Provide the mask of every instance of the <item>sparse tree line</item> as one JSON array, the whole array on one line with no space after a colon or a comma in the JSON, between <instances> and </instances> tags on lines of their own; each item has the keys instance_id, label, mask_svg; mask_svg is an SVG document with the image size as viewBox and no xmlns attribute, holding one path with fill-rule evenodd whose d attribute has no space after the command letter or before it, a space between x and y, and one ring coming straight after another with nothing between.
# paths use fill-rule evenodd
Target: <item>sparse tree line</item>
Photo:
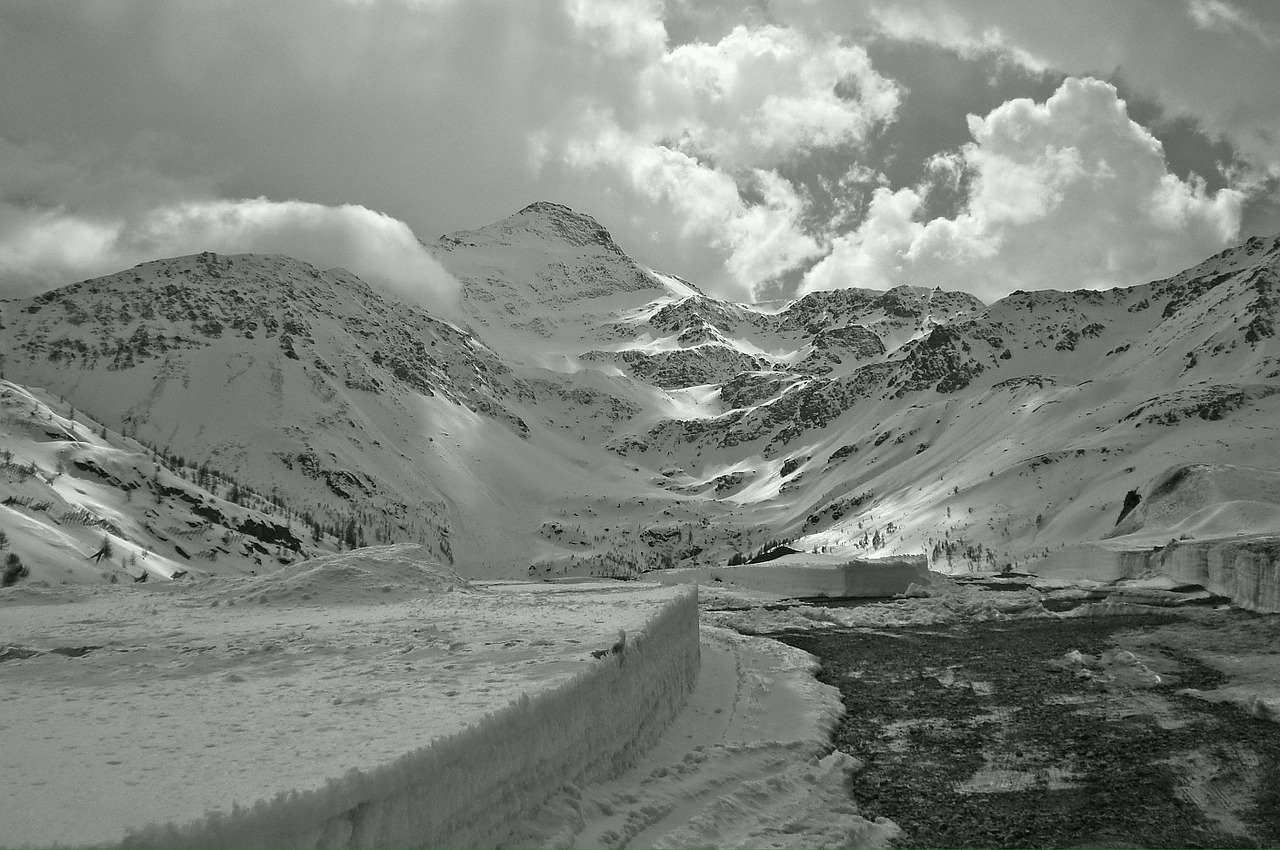
<instances>
[{"instance_id":1,"label":"sparse tree line","mask_svg":"<svg viewBox=\"0 0 1280 850\"><path fill-rule=\"evenodd\" d=\"M970 570L977 570L986 567L993 569L997 567L997 554L994 550L987 548L980 542L970 543L961 538L953 540L948 537L937 541L929 540L931 563L944 559L949 567L954 566L955 562L962 559L968 563Z\"/></svg>"},{"instance_id":2,"label":"sparse tree line","mask_svg":"<svg viewBox=\"0 0 1280 850\"><path fill-rule=\"evenodd\" d=\"M768 540L758 548L747 554L735 552L728 562L729 567L753 563L759 563L770 559L770 555L794 542L794 538L787 537L780 539L772 539Z\"/></svg>"}]
</instances>

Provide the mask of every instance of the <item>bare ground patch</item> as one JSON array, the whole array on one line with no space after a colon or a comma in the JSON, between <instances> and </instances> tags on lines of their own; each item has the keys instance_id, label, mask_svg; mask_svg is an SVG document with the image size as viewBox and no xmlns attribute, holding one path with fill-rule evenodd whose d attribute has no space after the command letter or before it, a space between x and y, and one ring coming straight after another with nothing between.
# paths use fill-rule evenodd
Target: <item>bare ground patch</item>
<instances>
[{"instance_id":1,"label":"bare ground patch","mask_svg":"<svg viewBox=\"0 0 1280 850\"><path fill-rule=\"evenodd\" d=\"M1280 724L1252 717L1238 705L1208 701L1187 691L1214 692L1230 684L1232 665L1257 669L1247 658L1271 659L1280 643L1280 620L1234 611L1200 612L1193 616L1178 613L976 623L943 629L917 627L872 631L854 629L773 635L822 658L821 679L839 688L848 713L835 734L834 745L864 763L852 778L851 794L865 817L887 816L904 828L899 847L1068 847L1072 846L1233 847L1280 846Z\"/></svg>"}]
</instances>

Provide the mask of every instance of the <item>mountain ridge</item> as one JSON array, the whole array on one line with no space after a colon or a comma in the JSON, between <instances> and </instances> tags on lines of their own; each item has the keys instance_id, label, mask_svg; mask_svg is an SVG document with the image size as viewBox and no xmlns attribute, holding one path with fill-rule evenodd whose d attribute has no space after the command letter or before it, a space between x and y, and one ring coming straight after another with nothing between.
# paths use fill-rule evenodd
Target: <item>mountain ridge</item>
<instances>
[{"instance_id":1,"label":"mountain ridge","mask_svg":"<svg viewBox=\"0 0 1280 850\"><path fill-rule=\"evenodd\" d=\"M779 538L809 550L860 555L976 551L984 564L1023 565L1057 547L1103 537L1127 491L1140 491L1180 461L1250 467L1243 455L1274 456L1280 352L1275 341L1280 238L1250 239L1172 277L1114 291L1016 292L987 306L971 295L919 286L810 293L792 302L755 305L724 302L628 258L597 221L560 205L538 202L491 226L443 237L427 247L462 286L462 324L441 322L418 307L386 299L343 270L323 271L284 257L198 255L164 260L0 306L5 377L62 395L103 422L218 466L264 492L289 492L310 515L358 516L368 539L423 542L470 574L628 573L654 566L719 563Z\"/></svg>"}]
</instances>

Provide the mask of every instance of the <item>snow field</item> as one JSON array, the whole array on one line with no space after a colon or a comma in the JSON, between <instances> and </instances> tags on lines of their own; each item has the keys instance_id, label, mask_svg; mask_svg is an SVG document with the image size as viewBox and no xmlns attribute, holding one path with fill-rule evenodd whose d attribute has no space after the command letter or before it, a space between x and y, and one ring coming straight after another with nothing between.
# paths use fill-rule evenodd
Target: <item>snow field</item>
<instances>
[{"instance_id":1,"label":"snow field","mask_svg":"<svg viewBox=\"0 0 1280 850\"><path fill-rule=\"evenodd\" d=\"M445 568L417 561L421 549L402 546L345 554L262 578L216 578L184 584L10 590L0 596L0 650L19 653L0 666L4 748L0 752L0 790L8 802L0 833L3 846L123 843L138 846L453 846L499 843L521 813L540 804L567 782L589 782L615 776L656 740L694 688L700 663L696 590L604 582L564 585L499 583L473 587ZM626 648L612 654L622 629Z\"/></svg>"},{"instance_id":2,"label":"snow field","mask_svg":"<svg viewBox=\"0 0 1280 850\"><path fill-rule=\"evenodd\" d=\"M682 706L696 682L699 649L696 593L675 597L649 623L644 633L632 636L622 653L611 655L552 691L527 695L456 734L371 771L355 770L315 791L283 793L250 809L233 809L230 815L214 814L187 826L150 827L128 836L126 846L193 847L319 846L324 847L402 846L492 846L502 842L523 813L532 811L568 781L588 782L616 776L654 742Z\"/></svg>"}]
</instances>

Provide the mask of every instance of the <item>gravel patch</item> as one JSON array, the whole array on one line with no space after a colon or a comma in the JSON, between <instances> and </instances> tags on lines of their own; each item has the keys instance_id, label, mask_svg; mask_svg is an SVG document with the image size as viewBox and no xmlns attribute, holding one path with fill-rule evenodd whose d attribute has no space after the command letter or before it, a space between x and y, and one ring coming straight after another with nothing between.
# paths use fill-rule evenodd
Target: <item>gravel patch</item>
<instances>
[{"instance_id":1,"label":"gravel patch","mask_svg":"<svg viewBox=\"0 0 1280 850\"><path fill-rule=\"evenodd\" d=\"M898 847L1070 847L1075 846L1226 847L1280 846L1280 725L1251 717L1238 706L1200 700L1186 690L1210 691L1225 684L1227 675L1200 659L1194 647L1216 631L1247 621L1255 645L1238 649L1266 655L1280 645L1280 618L1260 618L1240 611L1200 612L1194 617L1170 613L972 623L942 628L852 629L777 633L771 636L820 657L821 680L839 688L847 713L834 736L834 747L857 758L863 767L852 776L851 794L865 818L888 817L904 829Z\"/></svg>"}]
</instances>

